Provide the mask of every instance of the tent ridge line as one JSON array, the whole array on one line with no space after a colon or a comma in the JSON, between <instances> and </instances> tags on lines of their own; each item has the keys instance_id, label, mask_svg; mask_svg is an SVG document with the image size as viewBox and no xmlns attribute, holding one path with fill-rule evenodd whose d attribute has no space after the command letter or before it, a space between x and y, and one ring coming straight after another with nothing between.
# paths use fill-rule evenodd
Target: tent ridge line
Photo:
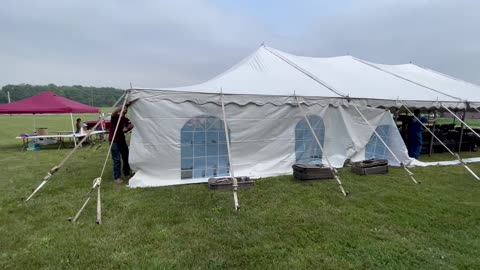
<instances>
[{"instance_id":1,"label":"tent ridge line","mask_svg":"<svg viewBox=\"0 0 480 270\"><path fill-rule=\"evenodd\" d=\"M426 67L419 65L415 64L411 64L414 65L428 71L433 72L444 77L455 80L459 82L465 83L471 85L475 87L480 88L480 85L478 85L474 83L457 78L443 73Z\"/></svg>"},{"instance_id":2,"label":"tent ridge line","mask_svg":"<svg viewBox=\"0 0 480 270\"><path fill-rule=\"evenodd\" d=\"M345 97L346 96L340 93L340 92L318 78L314 75L309 72L293 62L294 61L289 60L275 52L271 51L268 47L264 46L264 50L265 49L272 54L288 64L296 69L302 73L315 81L341 97Z\"/></svg>"},{"instance_id":3,"label":"tent ridge line","mask_svg":"<svg viewBox=\"0 0 480 270\"><path fill-rule=\"evenodd\" d=\"M379 70L383 72L391 75L406 81L408 82L422 87L435 92L463 102L464 100L461 99L461 98L450 95L443 92L417 82L399 75L393 72L385 70L375 65L369 63L361 59L355 58L357 57L352 57L352 59L356 60L356 61L368 66Z\"/></svg>"}]
</instances>

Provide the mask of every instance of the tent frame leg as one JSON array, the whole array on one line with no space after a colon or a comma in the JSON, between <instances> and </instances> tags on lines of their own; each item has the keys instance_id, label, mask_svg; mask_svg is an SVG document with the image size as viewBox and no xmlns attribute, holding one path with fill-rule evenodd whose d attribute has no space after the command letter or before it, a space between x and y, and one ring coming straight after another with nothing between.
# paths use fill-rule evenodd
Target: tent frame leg
<instances>
[{"instance_id":1,"label":"tent frame leg","mask_svg":"<svg viewBox=\"0 0 480 270\"><path fill-rule=\"evenodd\" d=\"M36 115L34 112L33 117L33 131L36 135Z\"/></svg>"}]
</instances>

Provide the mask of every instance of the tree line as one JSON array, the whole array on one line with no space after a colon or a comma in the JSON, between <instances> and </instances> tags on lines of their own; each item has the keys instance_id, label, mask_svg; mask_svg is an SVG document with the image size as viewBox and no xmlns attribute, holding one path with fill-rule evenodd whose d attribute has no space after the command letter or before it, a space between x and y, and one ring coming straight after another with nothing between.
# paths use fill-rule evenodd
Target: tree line
<instances>
[{"instance_id":1,"label":"tree line","mask_svg":"<svg viewBox=\"0 0 480 270\"><path fill-rule=\"evenodd\" d=\"M42 85L35 85L25 84L13 85L9 84L2 87L0 91L0 103L8 103L8 91L10 94L10 100L12 102L27 98L45 91L49 91L72 100L95 107L111 107L120 97L123 94L124 90L110 87L96 87L76 85L70 86L58 86L54 84Z\"/></svg>"}]
</instances>

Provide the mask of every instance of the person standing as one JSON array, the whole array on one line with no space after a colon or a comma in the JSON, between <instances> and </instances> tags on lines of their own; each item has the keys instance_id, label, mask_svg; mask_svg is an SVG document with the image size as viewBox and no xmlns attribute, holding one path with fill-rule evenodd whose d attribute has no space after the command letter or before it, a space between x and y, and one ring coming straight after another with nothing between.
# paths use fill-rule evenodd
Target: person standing
<instances>
[{"instance_id":1,"label":"person standing","mask_svg":"<svg viewBox=\"0 0 480 270\"><path fill-rule=\"evenodd\" d=\"M421 152L423 143L423 139L422 135L423 127L422 123L426 123L429 121L420 115L420 110L416 109L414 111L414 116L408 125L408 152L409 156L413 158L418 159ZM418 121L420 119L421 123Z\"/></svg>"},{"instance_id":2,"label":"person standing","mask_svg":"<svg viewBox=\"0 0 480 270\"><path fill-rule=\"evenodd\" d=\"M82 119L78 118L76 120L76 124L75 128L76 126L75 133L77 134L81 133L82 125L81 120Z\"/></svg>"},{"instance_id":3,"label":"person standing","mask_svg":"<svg viewBox=\"0 0 480 270\"><path fill-rule=\"evenodd\" d=\"M128 103L124 109L122 115L120 115L121 111L121 107L117 107L111 116L111 123L109 133L109 140L111 144L111 152L113 163L113 175L115 183L120 184L123 182L121 178L121 168L123 162L123 173L125 178L127 179L130 177L131 171L128 161L129 155L129 151L128 146L126 141L125 132L130 131L133 127L130 121L126 116L128 109ZM115 128L117 127L118 122L118 129L114 137Z\"/></svg>"}]
</instances>

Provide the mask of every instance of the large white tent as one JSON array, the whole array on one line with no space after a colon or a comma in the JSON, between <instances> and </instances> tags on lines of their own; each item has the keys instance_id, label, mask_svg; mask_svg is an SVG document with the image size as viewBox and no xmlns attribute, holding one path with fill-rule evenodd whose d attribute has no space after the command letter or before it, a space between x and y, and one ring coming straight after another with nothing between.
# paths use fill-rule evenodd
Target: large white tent
<instances>
[{"instance_id":1,"label":"large white tent","mask_svg":"<svg viewBox=\"0 0 480 270\"><path fill-rule=\"evenodd\" d=\"M374 157L389 159L391 165L407 164L411 161L390 112L382 108L399 108L404 105L409 107L466 109L480 105L480 87L411 64L394 66L375 64L349 56L326 58L316 58L295 56L263 45L258 50L224 73L204 83L192 86L176 88L134 88L129 91L129 100L133 102L131 109L132 119L135 126L131 141L130 164L137 174L129 181L132 187L157 186L204 182L210 177L229 175L234 167L236 176L263 177L291 173L291 166L297 162L330 164L341 168L347 159L356 161ZM228 124L231 153L231 165L228 157L225 131L224 118ZM322 152L314 139L314 133L324 148ZM395 155L391 154L381 140L386 142ZM311 129L307 124L307 120L313 125ZM300 110L300 105L304 108L305 114ZM382 139L373 132L374 128Z\"/></svg>"}]
</instances>

